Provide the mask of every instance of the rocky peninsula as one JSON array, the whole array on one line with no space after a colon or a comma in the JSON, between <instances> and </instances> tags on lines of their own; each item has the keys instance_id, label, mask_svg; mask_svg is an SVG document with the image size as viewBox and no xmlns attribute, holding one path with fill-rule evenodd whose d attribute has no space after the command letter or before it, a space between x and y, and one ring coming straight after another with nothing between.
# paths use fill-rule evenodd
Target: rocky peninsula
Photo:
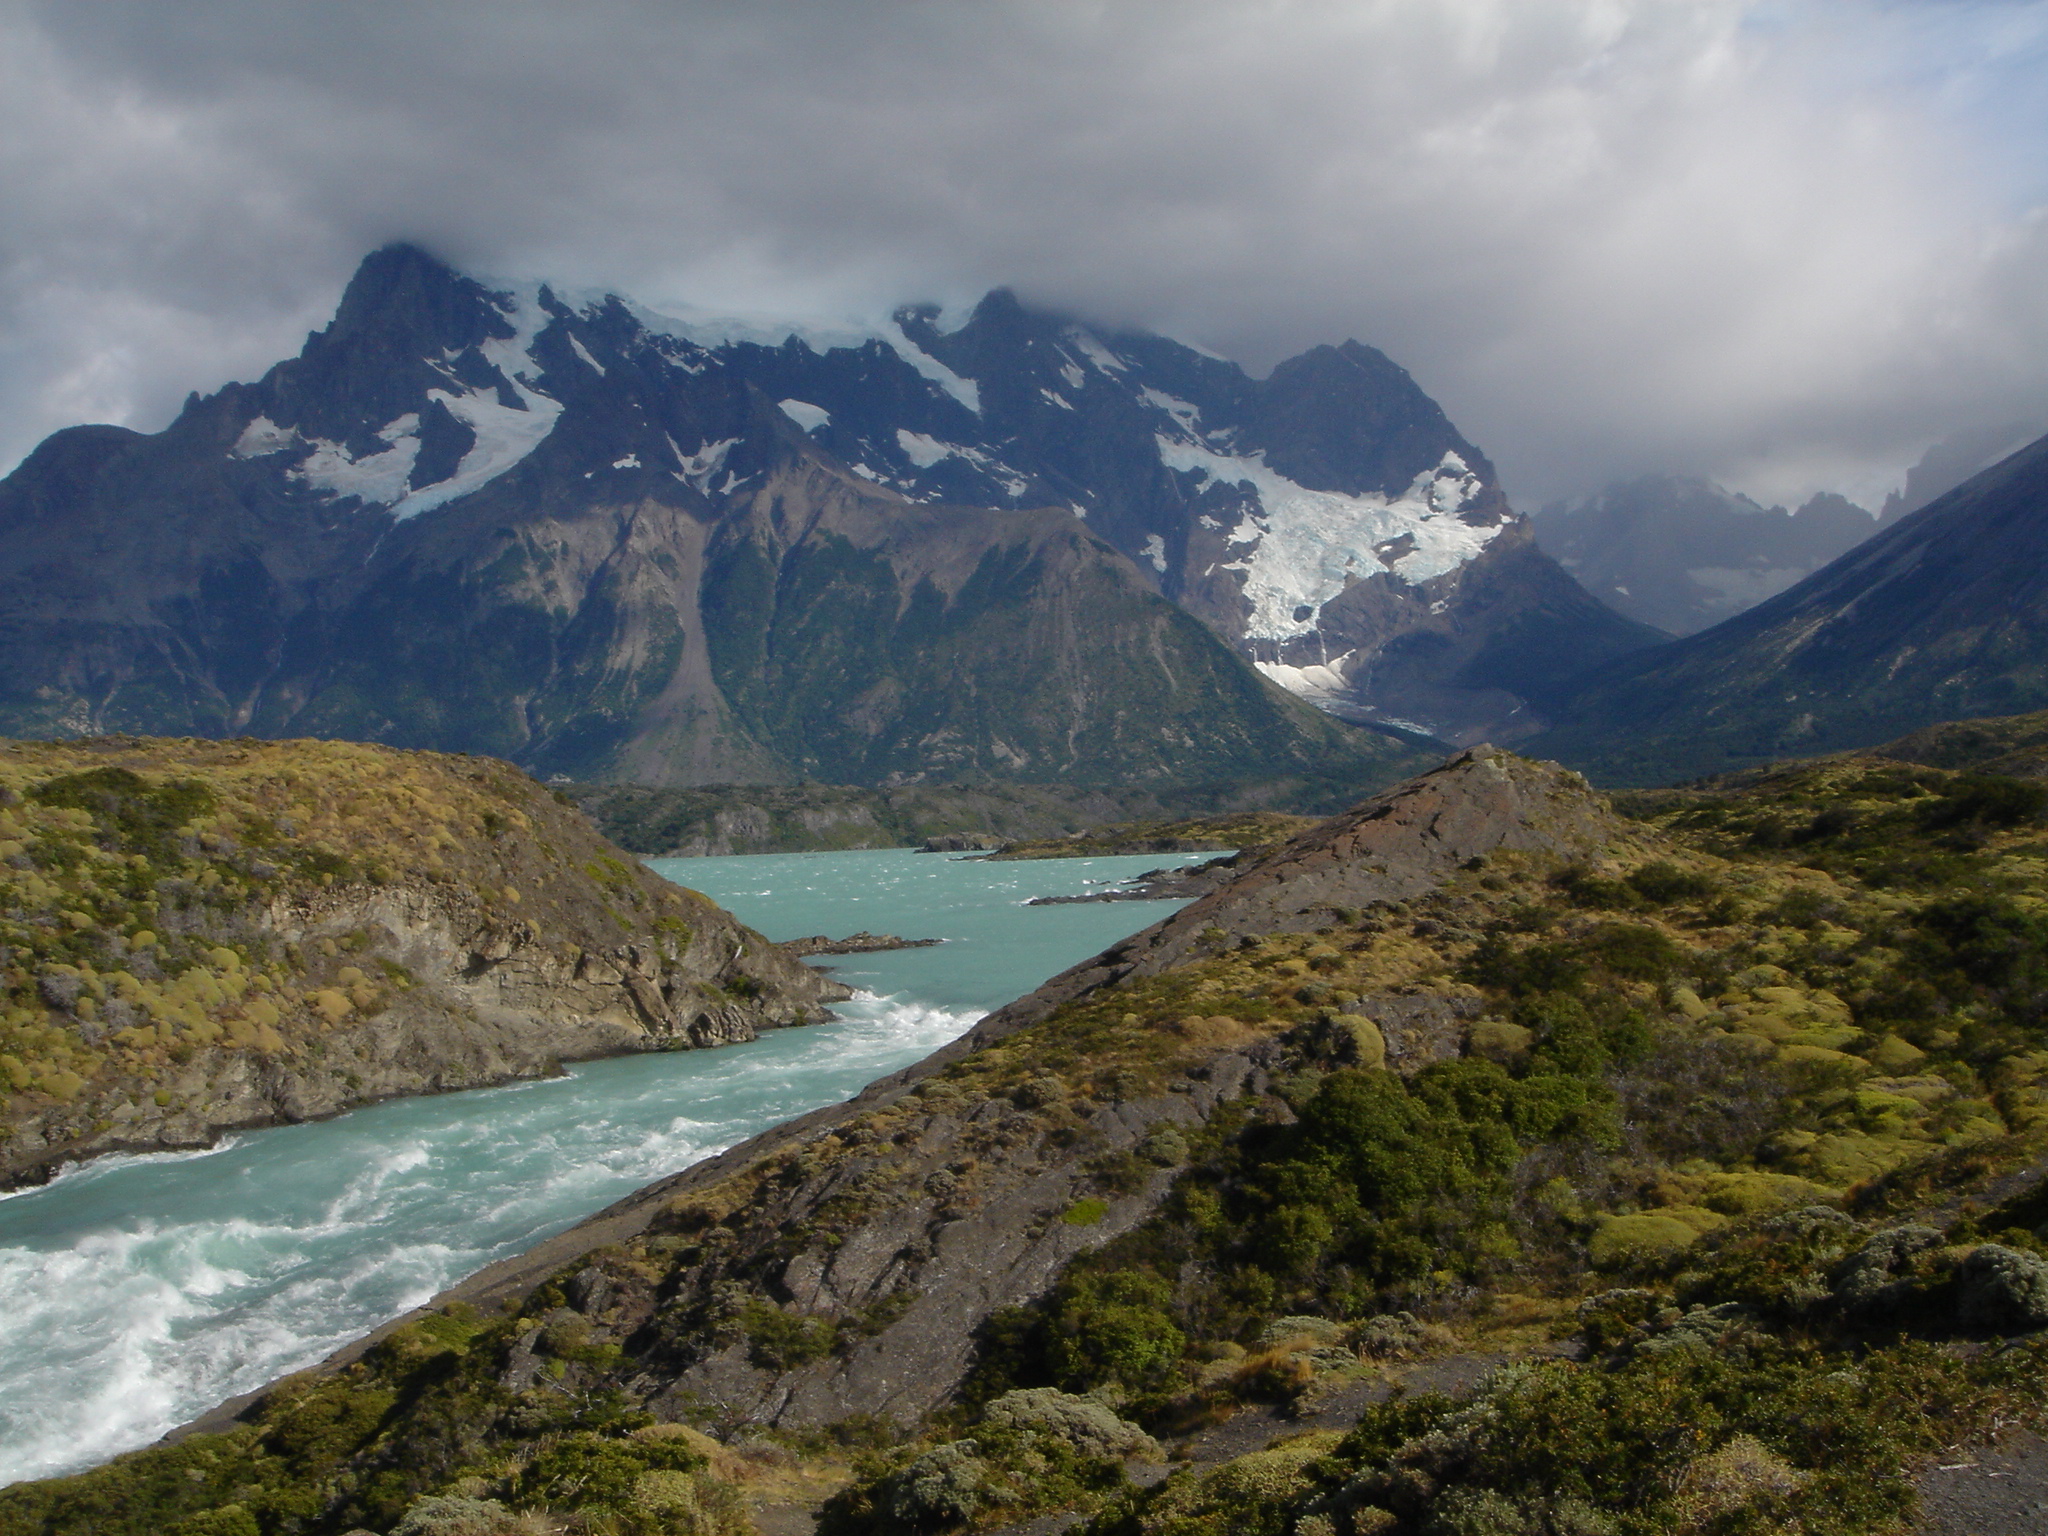
<instances>
[{"instance_id":1,"label":"rocky peninsula","mask_svg":"<svg viewBox=\"0 0 2048 1536\"><path fill-rule=\"evenodd\" d=\"M202 1147L230 1129L323 1117L371 1100L548 1075L570 1060L746 1041L763 1029L815 1022L845 991L699 895L660 880L604 839L580 811L502 761L340 743L111 739L0 745L0 1187L40 1181L62 1164L107 1152Z\"/></svg>"}]
</instances>

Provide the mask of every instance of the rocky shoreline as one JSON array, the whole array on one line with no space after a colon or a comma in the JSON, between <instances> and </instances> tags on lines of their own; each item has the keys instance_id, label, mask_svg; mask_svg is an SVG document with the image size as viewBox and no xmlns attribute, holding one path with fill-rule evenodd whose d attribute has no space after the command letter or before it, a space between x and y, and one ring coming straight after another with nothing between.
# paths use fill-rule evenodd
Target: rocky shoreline
<instances>
[{"instance_id":1,"label":"rocky shoreline","mask_svg":"<svg viewBox=\"0 0 2048 1536\"><path fill-rule=\"evenodd\" d=\"M7 1008L1 1030L0 1188L41 1184L65 1165L111 1153L203 1149L232 1131L324 1118L379 1099L486 1086L558 1073L566 1061L750 1041L762 1030L819 1021L849 992L699 895L663 881L605 841L580 813L504 763L333 743L176 743L113 738L78 744L11 743L0 749L0 884L15 917L0 958ZM386 814L395 799L417 809L410 823Z\"/></svg>"}]
</instances>

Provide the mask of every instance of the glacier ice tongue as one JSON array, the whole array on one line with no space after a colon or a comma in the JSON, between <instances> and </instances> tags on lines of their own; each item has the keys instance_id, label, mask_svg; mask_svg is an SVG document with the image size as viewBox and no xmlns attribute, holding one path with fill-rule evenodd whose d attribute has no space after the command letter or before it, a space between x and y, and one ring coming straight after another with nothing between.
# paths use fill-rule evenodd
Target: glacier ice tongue
<instances>
[{"instance_id":1,"label":"glacier ice tongue","mask_svg":"<svg viewBox=\"0 0 2048 1536\"><path fill-rule=\"evenodd\" d=\"M1215 483L1249 487L1256 504L1228 536L1232 547L1247 551L1221 568L1241 573L1243 593L1250 607L1245 634L1252 639L1285 640L1312 633L1319 610L1351 581L1387 573L1413 585L1454 570L1477 555L1500 532L1499 526L1473 526L1456 515L1482 489L1479 479L1455 453L1448 453L1395 499L1375 491L1361 496L1307 489L1267 466L1262 455L1225 455L1186 440L1157 436L1162 463L1174 470L1201 474Z\"/></svg>"}]
</instances>

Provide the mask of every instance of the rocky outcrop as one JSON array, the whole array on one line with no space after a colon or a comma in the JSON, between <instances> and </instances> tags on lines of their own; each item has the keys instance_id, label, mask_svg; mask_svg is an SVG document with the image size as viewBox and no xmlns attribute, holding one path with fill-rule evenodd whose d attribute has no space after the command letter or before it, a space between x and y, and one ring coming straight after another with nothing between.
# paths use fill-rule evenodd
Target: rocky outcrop
<instances>
[{"instance_id":1,"label":"rocky outcrop","mask_svg":"<svg viewBox=\"0 0 2048 1536\"><path fill-rule=\"evenodd\" d=\"M581 814L505 764L337 744L156 742L119 738L64 746L19 743L0 751L0 895L9 911L0 1035L0 1183L34 1182L62 1162L109 1152L206 1145L225 1129L320 1117L369 1100L550 1074L571 1059L727 1044L824 1017L824 1004L849 994L699 895L665 883L603 841Z\"/></svg>"},{"instance_id":2,"label":"rocky outcrop","mask_svg":"<svg viewBox=\"0 0 2048 1536\"><path fill-rule=\"evenodd\" d=\"M816 1112L653 1186L530 1252L484 1271L445 1297L491 1305L564 1275L563 1302L599 1340L619 1343L626 1361L606 1378L665 1416L712 1407L729 1421L811 1426L865 1413L909 1422L950 1400L974 1362L978 1327L995 1311L1041 1297L1072 1258L1146 1221L1189 1159L1192 1133L1224 1104L1264 1092L1284 1062L1291 1012L1244 1023L1226 1013L1141 1015L1143 979L1189 966L1229 976L1224 995L1264 972L1233 970L1254 933L1292 934L1330 924L1335 910L1420 898L1485 858L1517 852L1553 862L1595 857L1629 842L1630 831L1574 773L1480 747L1257 858L1204 900L993 1015L966 1036L841 1105ZM1353 1058L1407 1072L1462 1050L1473 1000L1391 982L1329 1017L1357 1037ZM1082 1060L1035 1027L1092 1008L1104 1019Z\"/></svg>"},{"instance_id":3,"label":"rocky outcrop","mask_svg":"<svg viewBox=\"0 0 2048 1536\"><path fill-rule=\"evenodd\" d=\"M1631 841L1628 827L1576 772L1484 745L1464 751L1430 772L1380 794L1232 870L1207 894L1164 921L1063 974L983 1020L972 1039L993 1040L1094 989L1130 978L1155 975L1193 959L1222 952L1245 935L1309 932L1374 902L1404 901L1433 888L1453 871L1507 850L1577 858L1594 857Z\"/></svg>"},{"instance_id":4,"label":"rocky outcrop","mask_svg":"<svg viewBox=\"0 0 2048 1536\"><path fill-rule=\"evenodd\" d=\"M835 939L822 935L804 937L780 942L785 953L800 957L867 953L936 946L944 941L937 939L906 939L897 936L862 931L841 939Z\"/></svg>"}]
</instances>

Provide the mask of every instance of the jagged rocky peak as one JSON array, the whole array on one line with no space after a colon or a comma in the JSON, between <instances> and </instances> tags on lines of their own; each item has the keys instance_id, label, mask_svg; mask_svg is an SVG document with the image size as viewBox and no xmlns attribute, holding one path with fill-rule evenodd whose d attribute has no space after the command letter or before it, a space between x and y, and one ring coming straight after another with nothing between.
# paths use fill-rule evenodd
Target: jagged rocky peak
<instances>
[{"instance_id":1,"label":"jagged rocky peak","mask_svg":"<svg viewBox=\"0 0 2048 1536\"><path fill-rule=\"evenodd\" d=\"M1168 338L1030 307L1009 289L994 289L952 330L931 306L907 306L884 325L844 326L660 312L610 294L564 298L545 288L494 297L502 312L541 324L521 356L547 365L533 373L477 344L477 360L498 365L502 402L530 414L499 419L501 449L473 465L503 473L555 403L614 376L651 377L670 400L632 403L651 431L606 445L598 473L663 472L712 497L740 492L763 466L760 419L736 408L735 395L756 394L811 446L866 481L915 503L1005 507L1066 506L1280 685L1335 713L1461 741L1489 731L1511 740L1534 729L1544 678L1560 678L1655 637L1618 621L1528 554L1490 463L1400 366L1357 340L1309 349L1263 378ZM1514 567L1514 579L1483 581L1483 604L1457 578L1506 532L1514 533L1487 564ZM406 420L396 416L368 436L371 461L400 468ZM1511 627L1528 676L1506 676L1484 643ZM423 491L409 481L400 515L472 484L462 476ZM355 467L323 464L329 489L371 494ZM425 257L384 253L405 284ZM450 406L467 422L478 413L449 401L422 406L422 422ZM483 288L448 273L474 308Z\"/></svg>"},{"instance_id":2,"label":"jagged rocky peak","mask_svg":"<svg viewBox=\"0 0 2048 1536\"><path fill-rule=\"evenodd\" d=\"M998 507L1065 506L1280 685L1337 714L1459 741L1490 733L1510 740L1536 729L1546 683L1654 638L1591 603L1529 552L1488 460L1398 364L1356 340L1309 349L1263 378L1165 337L1029 307L1008 289L995 289L950 331L932 306L905 307L887 324L848 327L659 312L610 294L565 298L546 288L495 294L402 247L368 262L330 335L362 338L373 368L394 354L385 317L406 317L441 350L395 370L445 375L357 422L346 445L329 438L293 471L314 487L411 514L469 491L515 464L549 432L564 401L592 394L612 419L586 475L665 474L714 499L742 492L765 465L760 414L739 407L751 395L849 472L912 503ZM1514 570L1468 595L1461 577L1473 561ZM1505 628L1515 635L1506 669L1486 644ZM279 441L264 417L244 449Z\"/></svg>"},{"instance_id":3,"label":"jagged rocky peak","mask_svg":"<svg viewBox=\"0 0 2048 1536\"><path fill-rule=\"evenodd\" d=\"M1398 366L1357 342L1305 352L1264 379L1171 339L1040 310L999 289L950 329L928 308L857 326L660 311L616 295L476 280L409 246L368 258L328 327L259 380L195 400L163 434L62 433L0 487L0 726L19 734L337 735L506 756L540 774L653 782L896 782L936 773L1096 782L1191 782L1306 772L1372 781L1393 752L1258 685L1249 668L1327 712L1452 740L1514 739L1537 727L1562 680L1654 636L1604 610L1531 546L1484 458Z\"/></svg>"}]
</instances>

